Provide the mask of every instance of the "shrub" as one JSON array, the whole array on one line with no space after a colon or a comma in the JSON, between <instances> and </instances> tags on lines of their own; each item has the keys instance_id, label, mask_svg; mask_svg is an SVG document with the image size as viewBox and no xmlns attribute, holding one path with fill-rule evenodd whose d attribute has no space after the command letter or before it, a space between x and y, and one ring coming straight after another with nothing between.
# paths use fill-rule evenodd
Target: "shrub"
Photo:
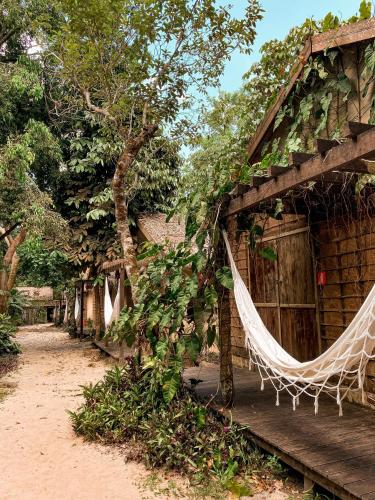
<instances>
[{"instance_id":1,"label":"shrub","mask_svg":"<svg viewBox=\"0 0 375 500\"><path fill-rule=\"evenodd\" d=\"M23 311L30 303L29 299L23 294L15 288L13 288L10 293L8 307L8 312L13 322L17 325L21 325L23 321L22 322Z\"/></svg>"},{"instance_id":2,"label":"shrub","mask_svg":"<svg viewBox=\"0 0 375 500\"><path fill-rule=\"evenodd\" d=\"M158 385L154 383L154 372L150 369L141 369L131 357L123 368L116 367L107 372L103 380L94 385L84 387L83 391L85 402L77 411L70 413L75 431L81 434L90 440L98 439L107 443L123 443L137 437L138 451L137 456L149 466L161 466L187 473L195 473L205 477L215 477L225 482L230 481L234 475L249 466L255 466L259 461L259 454L251 443L242 436L241 429L235 425L228 426L221 422L182 385L178 394L169 404L165 401Z\"/></svg>"},{"instance_id":3,"label":"shrub","mask_svg":"<svg viewBox=\"0 0 375 500\"><path fill-rule=\"evenodd\" d=\"M16 328L9 317L3 314L0 314L0 356L9 355L15 355L21 353L20 345L16 342L13 339L16 329Z\"/></svg>"}]
</instances>

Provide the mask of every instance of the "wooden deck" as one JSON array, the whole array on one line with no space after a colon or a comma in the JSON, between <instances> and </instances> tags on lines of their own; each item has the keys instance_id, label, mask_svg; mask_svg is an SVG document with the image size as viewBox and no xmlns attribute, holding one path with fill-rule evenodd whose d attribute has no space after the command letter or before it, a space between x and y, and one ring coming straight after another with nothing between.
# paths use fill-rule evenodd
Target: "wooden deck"
<instances>
[{"instance_id":1,"label":"wooden deck","mask_svg":"<svg viewBox=\"0 0 375 500\"><path fill-rule=\"evenodd\" d=\"M320 485L340 498L347 499L359 498L369 500L375 499L375 411L350 403L343 403L344 416L338 417L338 407L333 399L326 396L319 400L319 413L315 416L312 398L301 398L300 406L293 412L291 399L285 394L280 394L280 407L275 407L275 393L271 386L266 384L264 392L260 391L260 382L257 374L246 369L235 369L235 406L232 411L233 421L248 426L247 432L261 448L277 456L287 464L304 475L304 477ZM197 386L197 393L204 398L214 397L213 404L215 408L225 414L230 414L222 410L218 393L218 366L205 363L200 367L187 369L184 376L187 381L191 378L203 380Z\"/></svg>"}]
</instances>

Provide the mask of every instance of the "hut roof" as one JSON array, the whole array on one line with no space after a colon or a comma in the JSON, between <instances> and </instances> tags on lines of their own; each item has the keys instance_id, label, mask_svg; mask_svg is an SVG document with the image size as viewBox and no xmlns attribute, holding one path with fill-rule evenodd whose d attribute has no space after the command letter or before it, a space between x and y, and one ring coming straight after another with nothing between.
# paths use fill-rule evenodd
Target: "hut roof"
<instances>
[{"instance_id":1,"label":"hut roof","mask_svg":"<svg viewBox=\"0 0 375 500\"><path fill-rule=\"evenodd\" d=\"M138 229L146 240L154 243L161 244L167 241L173 246L184 241L185 235L185 224L178 218L174 216L167 223L167 216L159 212L154 213L145 213L140 215L137 220L137 225ZM124 264L124 258L106 262L102 266L103 271L114 271L123 268Z\"/></svg>"},{"instance_id":2,"label":"hut roof","mask_svg":"<svg viewBox=\"0 0 375 500\"><path fill-rule=\"evenodd\" d=\"M161 213L147 213L139 216L137 220L137 225L140 230L148 241L160 244L168 240L172 245L176 245L184 240L185 236L185 224L181 222L181 220L176 217L172 217L167 223L167 218L165 214Z\"/></svg>"},{"instance_id":3,"label":"hut roof","mask_svg":"<svg viewBox=\"0 0 375 500\"><path fill-rule=\"evenodd\" d=\"M259 125L256 132L252 137L249 142L248 148L249 162L253 163L258 154L264 139L267 139L272 132L275 119L278 112L294 88L303 70L306 63L310 56L318 54L328 49L357 43L375 38L375 17L367 20L361 21L322 33L313 36L308 39L295 65L291 71L291 77L288 85L281 90L274 104L269 110L262 121Z\"/></svg>"}]
</instances>

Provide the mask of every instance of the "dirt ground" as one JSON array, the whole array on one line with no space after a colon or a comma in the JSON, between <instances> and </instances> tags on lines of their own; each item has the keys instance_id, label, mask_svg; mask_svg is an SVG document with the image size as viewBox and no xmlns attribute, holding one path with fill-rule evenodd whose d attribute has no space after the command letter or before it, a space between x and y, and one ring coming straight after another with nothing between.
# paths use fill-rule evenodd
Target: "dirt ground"
<instances>
[{"instance_id":1,"label":"dirt ground","mask_svg":"<svg viewBox=\"0 0 375 500\"><path fill-rule=\"evenodd\" d=\"M146 486L149 481L150 474L141 464L126 462L118 449L85 442L74 434L67 411L76 409L82 401L80 385L98 381L110 365L110 361L88 343L72 339L64 332L49 325L22 327L16 336L23 349L18 369L0 380L0 385L12 390L0 404L0 500L105 500L124 500L176 498L172 489L150 488ZM291 496L279 490L280 484L274 491L254 495L252 499L284 500Z\"/></svg>"}]
</instances>

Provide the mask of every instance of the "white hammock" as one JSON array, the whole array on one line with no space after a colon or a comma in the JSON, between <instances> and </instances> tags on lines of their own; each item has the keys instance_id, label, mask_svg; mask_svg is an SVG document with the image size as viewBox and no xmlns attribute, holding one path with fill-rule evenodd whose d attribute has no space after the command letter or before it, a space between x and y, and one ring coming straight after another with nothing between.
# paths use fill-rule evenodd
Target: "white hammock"
<instances>
[{"instance_id":1,"label":"white hammock","mask_svg":"<svg viewBox=\"0 0 375 500\"><path fill-rule=\"evenodd\" d=\"M105 285L104 306L104 314L105 326L107 330L111 324L111 320L113 311L113 307L109 291L108 280L109 279L105 278Z\"/></svg>"},{"instance_id":2,"label":"white hammock","mask_svg":"<svg viewBox=\"0 0 375 500\"><path fill-rule=\"evenodd\" d=\"M80 302L78 296L78 292L76 291L75 303L74 316L75 320L78 320L79 315L80 311Z\"/></svg>"},{"instance_id":3,"label":"white hammock","mask_svg":"<svg viewBox=\"0 0 375 500\"><path fill-rule=\"evenodd\" d=\"M65 296L65 307L63 323L65 326L68 322L68 298L66 293Z\"/></svg>"},{"instance_id":4,"label":"white hammock","mask_svg":"<svg viewBox=\"0 0 375 500\"><path fill-rule=\"evenodd\" d=\"M111 323L119 318L120 312L120 281L118 284L118 287L115 299L113 306L113 309L111 317L110 322Z\"/></svg>"},{"instance_id":5,"label":"white hammock","mask_svg":"<svg viewBox=\"0 0 375 500\"><path fill-rule=\"evenodd\" d=\"M263 390L265 380L270 380L276 391L276 406L279 406L279 392L285 390L293 397L293 410L299 403L299 395L306 394L314 398L315 413L318 413L318 398L322 391L334 396L339 406L339 414L342 415L342 401L350 391L362 391L362 401L365 402L364 383L366 367L370 358L374 358L375 338L375 284L366 299L351 323L331 347L314 360L305 362L300 362L292 357L284 350L267 329L257 311L249 293L236 267L226 233L223 234L228 254L234 282L234 296L245 333L245 345L249 352L250 362L256 365L261 377L261 389Z\"/></svg>"}]
</instances>

